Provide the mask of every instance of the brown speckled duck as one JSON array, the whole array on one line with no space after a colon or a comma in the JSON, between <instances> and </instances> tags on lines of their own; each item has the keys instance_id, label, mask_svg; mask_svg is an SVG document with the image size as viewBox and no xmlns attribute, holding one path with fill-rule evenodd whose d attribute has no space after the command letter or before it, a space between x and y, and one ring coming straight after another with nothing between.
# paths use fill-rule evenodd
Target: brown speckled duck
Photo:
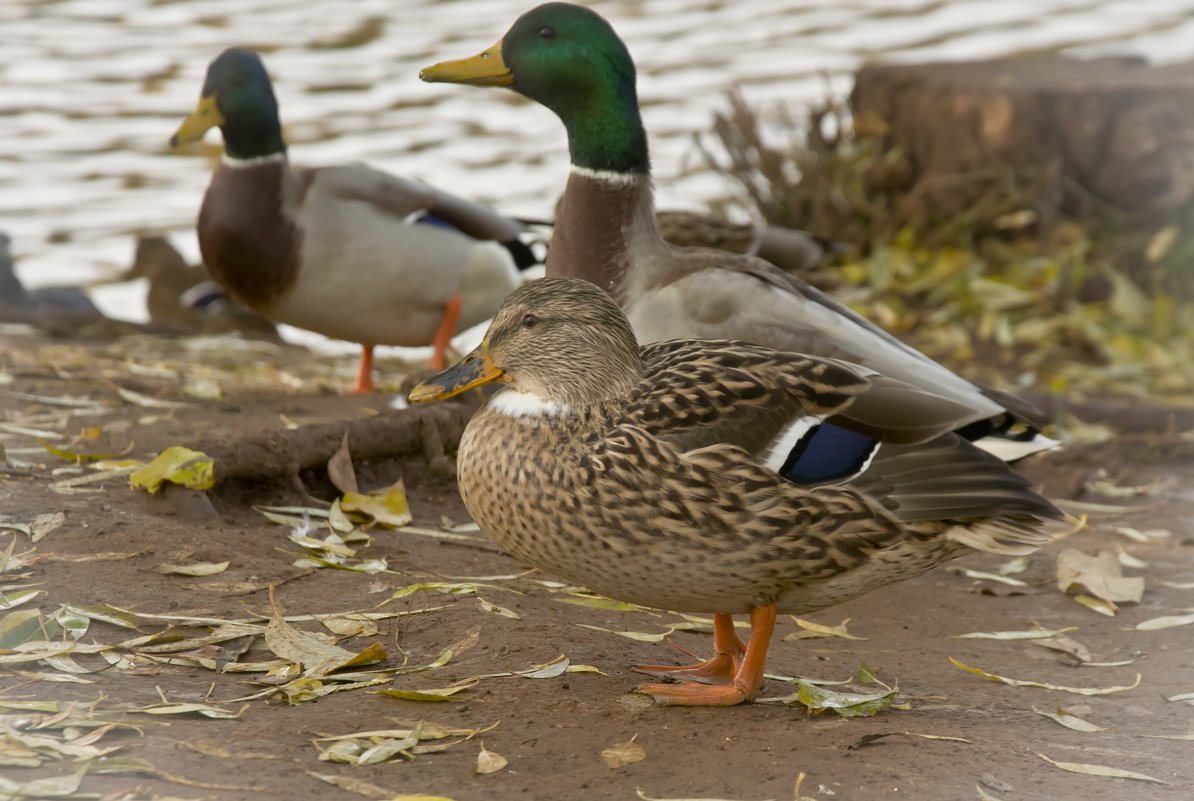
<instances>
[{"instance_id":1,"label":"brown speckled duck","mask_svg":"<svg viewBox=\"0 0 1194 801\"><path fill-rule=\"evenodd\" d=\"M975 439L1002 432L1033 409L1027 404L975 386L801 280L756 257L703 248L677 248L664 241L656 221L647 140L637 103L635 66L627 48L607 21L590 9L565 3L546 3L522 15L496 45L473 58L439 63L420 72L425 81L508 87L556 112L567 130L572 167L548 249L547 275L582 277L608 291L624 309L641 343L684 337L741 339L776 349L844 359L882 371L886 375L956 400L959 414L953 426ZM989 446L1007 458L1019 458L1057 443L1029 432L1014 442L1003 436Z\"/></svg>"},{"instance_id":2,"label":"brown speckled duck","mask_svg":"<svg viewBox=\"0 0 1194 801\"><path fill-rule=\"evenodd\" d=\"M940 562L976 550L1025 554L1049 540L1043 524L1061 514L1006 465L948 430L949 401L844 362L776 351L743 342L676 340L640 347L624 314L610 296L584 280L551 277L525 283L503 303L480 346L454 367L414 388L411 401L434 400L494 381L509 384L471 419L459 447L458 478L465 505L483 532L513 556L612 598L678 612L715 614L715 656L698 666L640 666L640 672L683 682L640 687L663 704L728 705L753 699L763 684L764 663L776 613L802 614L839 603L893 582L918 576ZM753 630L747 646L738 641L730 615L749 613Z\"/></svg>"},{"instance_id":3,"label":"brown speckled duck","mask_svg":"<svg viewBox=\"0 0 1194 801\"><path fill-rule=\"evenodd\" d=\"M261 60L249 51L231 48L210 64L198 107L172 138L174 143L199 139L213 126L221 127L226 150L212 177L199 213L197 232L203 259L214 278L236 299L270 319L363 345L355 391L371 390L373 345L433 346L433 368L442 370L446 348L455 332L485 321L519 281L515 259L501 241L523 254L525 250L514 243L524 226L479 204L358 163L303 169L290 166L272 86Z\"/></svg>"}]
</instances>

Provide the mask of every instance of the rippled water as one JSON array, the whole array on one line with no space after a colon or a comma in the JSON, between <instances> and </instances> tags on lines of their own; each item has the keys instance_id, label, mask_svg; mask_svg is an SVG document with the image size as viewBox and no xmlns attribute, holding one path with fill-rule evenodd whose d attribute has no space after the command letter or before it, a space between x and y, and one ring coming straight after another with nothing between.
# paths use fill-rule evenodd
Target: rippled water
<instances>
[{"instance_id":1,"label":"rippled water","mask_svg":"<svg viewBox=\"0 0 1194 801\"><path fill-rule=\"evenodd\" d=\"M233 43L260 49L273 76L294 161L313 164L358 158L498 205L512 214L548 216L566 177L567 159L563 128L551 113L507 91L421 83L417 69L435 61L471 55L494 42L531 3L511 0L322 0L5 0L0 9L0 228L12 235L22 278L29 286L90 281L112 275L130 261L135 233L168 231L185 254L197 255L192 227L219 138L210 132L208 148L171 153L166 139L195 104L207 62ZM736 86L763 109L803 105L833 91L848 93L852 71L866 59L955 59L1055 49L1082 54L1135 53L1159 62L1190 59L1194 37L1194 0L966 0L931 2L920 0L703 0L610 0L590 4L614 23L638 63L640 98L651 141L661 204L694 208L735 191L728 182L705 169L692 138L709 130L712 111L724 107L726 90ZM99 294L106 312L131 319L144 318L140 297L126 290Z\"/></svg>"}]
</instances>

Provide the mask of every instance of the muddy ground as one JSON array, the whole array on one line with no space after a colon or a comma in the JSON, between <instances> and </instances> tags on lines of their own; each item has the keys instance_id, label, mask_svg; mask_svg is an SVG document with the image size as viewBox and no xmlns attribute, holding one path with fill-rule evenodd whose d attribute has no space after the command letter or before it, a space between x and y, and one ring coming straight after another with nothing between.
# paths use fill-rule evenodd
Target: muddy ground
<instances>
[{"instance_id":1,"label":"muddy ground","mask_svg":"<svg viewBox=\"0 0 1194 801\"><path fill-rule=\"evenodd\" d=\"M463 525L468 522L452 481L428 462L435 430L447 435L467 416L463 410L387 412L391 394L346 397L353 361L264 344L245 347L228 340L128 337L110 342L51 340L18 326L0 336L0 438L10 461L0 486L0 552L13 548L0 582L10 603L33 590L42 593L0 616L0 642L19 642L4 616L37 608L45 620L62 606L108 605L137 614L134 630L93 619L78 644L127 644L103 654L75 653L72 662L12 659L48 647L27 644L0 651L0 777L10 786L48 777L77 776L79 798L278 798L621 799L649 798L792 799L801 773L800 798L1154 799L1189 799L1194 785L1194 709L1172 696L1194 693L1194 626L1137 631L1137 623L1194 609L1194 442L1177 434L1124 436L1047 455L1022 467L1054 499L1079 501L1069 511L1088 514L1090 526L1028 559L1018 587L943 568L810 617L861 638L784 639L803 629L781 618L767 665L772 674L848 680L864 661L899 692L895 707L856 719L774 703L719 709L667 709L628 691L640 681L632 664L685 661L667 642L638 641L612 632L662 633L684 620L673 614L578 605L584 598L509 558ZM404 480L415 525L423 534L372 527L353 559L386 559L389 572L367 573L293 565L303 551L254 507L265 505L311 506L338 496L323 466L255 478L244 444L267 434L288 443L287 465L326 447L327 423L368 425L383 418L404 456L354 460L362 491ZM355 611L395 614L338 643L355 654L380 643L384 661L348 669L380 682L305 700L301 686L240 702L299 677L213 670L214 666L276 659L262 636L169 651L179 637L203 637L217 625L176 625L153 615L254 621ZM66 451L148 460L170 445L199 445L242 457L244 478L221 477L205 495L177 491L151 496L121 476L90 484L63 484L96 472L46 452L38 438ZM1096 614L1056 588L1057 554L1068 547L1091 553L1118 548L1147 564L1123 571L1146 580L1141 603L1124 603L1114 618ZM410 728L416 720L472 732L421 743L448 747L366 766L319 759L331 735ZM133 724L103 732L92 747L122 750L73 763L30 734L60 739L84 732L31 728L52 715L20 706L51 701L74 716ZM468 677L527 670L562 655L585 672L487 678L439 702L397 699L378 690L443 688ZM959 634L1029 629L1028 620L1065 633L1090 651L1085 661L1032 640L954 639ZM1102 696L1011 686L963 671L950 658L1006 677L1078 688L1136 687ZM231 719L148 713L164 699L241 713ZM1081 774L1042 759L1130 770L1164 782ZM160 565L229 561L225 572L198 577L157 572ZM1104 731L1073 731L1033 711L1055 712L1055 703ZM635 738L643 759L609 767L602 751ZM677 630L671 640L697 655L710 651L709 634ZM949 566L997 573L1005 559L976 554ZM509 763L496 773L476 774L480 744ZM390 601L400 588L429 581L458 587L454 594L427 587ZM405 366L382 362L383 378L396 388ZM295 620L289 629L332 636L314 620ZM763 696L790 696L796 688L772 679ZM349 448L376 453L387 445L380 435ZM305 685L312 695L337 683L329 679ZM425 668L451 648L446 665Z\"/></svg>"}]
</instances>

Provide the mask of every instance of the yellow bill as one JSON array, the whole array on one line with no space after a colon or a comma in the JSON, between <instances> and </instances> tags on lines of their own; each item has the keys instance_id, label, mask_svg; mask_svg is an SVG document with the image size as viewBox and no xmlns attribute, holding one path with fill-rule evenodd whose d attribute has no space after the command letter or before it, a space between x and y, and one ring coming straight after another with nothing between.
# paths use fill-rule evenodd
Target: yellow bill
<instances>
[{"instance_id":1,"label":"yellow bill","mask_svg":"<svg viewBox=\"0 0 1194 801\"><path fill-rule=\"evenodd\" d=\"M216 101L217 94L213 94L201 98L195 111L189 116L183 122L170 141L172 147L176 147L183 142L198 141L210 129L224 124L225 118L219 110Z\"/></svg>"},{"instance_id":2,"label":"yellow bill","mask_svg":"<svg viewBox=\"0 0 1194 801\"><path fill-rule=\"evenodd\" d=\"M502 58L502 40L480 54L468 58L442 62L420 70L420 79L429 82L441 82L458 83L479 86L510 86L513 82L513 74Z\"/></svg>"}]
</instances>

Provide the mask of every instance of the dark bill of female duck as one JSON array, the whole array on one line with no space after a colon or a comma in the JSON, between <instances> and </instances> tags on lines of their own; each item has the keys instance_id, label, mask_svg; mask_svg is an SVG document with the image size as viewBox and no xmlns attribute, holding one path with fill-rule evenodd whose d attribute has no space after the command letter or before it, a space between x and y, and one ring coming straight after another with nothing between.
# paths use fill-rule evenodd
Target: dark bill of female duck
<instances>
[{"instance_id":1,"label":"dark bill of female duck","mask_svg":"<svg viewBox=\"0 0 1194 801\"><path fill-rule=\"evenodd\" d=\"M496 366L488 355L488 340L485 340L458 363L415 387L409 394L409 401L420 402L447 399L473 388L504 380L504 371Z\"/></svg>"}]
</instances>

